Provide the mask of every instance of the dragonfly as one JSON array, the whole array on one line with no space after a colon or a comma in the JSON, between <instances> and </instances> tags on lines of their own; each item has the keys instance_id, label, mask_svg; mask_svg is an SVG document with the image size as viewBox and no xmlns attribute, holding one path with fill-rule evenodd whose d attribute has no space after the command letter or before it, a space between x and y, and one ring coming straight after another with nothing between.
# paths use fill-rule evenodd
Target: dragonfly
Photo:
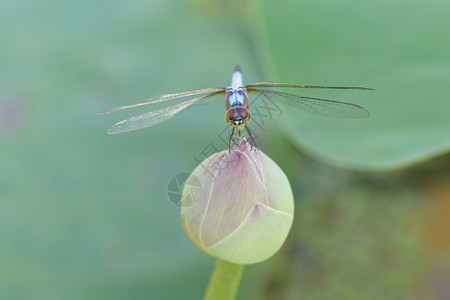
<instances>
[{"instance_id":1,"label":"dragonfly","mask_svg":"<svg viewBox=\"0 0 450 300\"><path fill-rule=\"evenodd\" d=\"M309 88L320 89L373 90L372 88L362 87L328 86L311 85L295 83L261 82L243 85L241 67L237 65L232 74L231 86L227 87L201 89L172 94L166 94L154 97L140 103L112 108L98 114L105 114L132 108L163 102L170 102L175 99L188 98L183 102L134 116L116 123L107 130L108 134L117 134L145 128L161 123L173 117L180 112L192 106L209 103L221 98L225 98L225 120L232 128L229 140L229 149L231 149L232 139L236 131L240 134L241 130L245 130L255 145L254 139L248 125L251 119L249 95L261 96L277 103L285 104L313 114L335 117L358 118L364 118L369 116L369 112L361 106L351 103L297 95L273 90L268 88L282 88L305 89Z\"/></svg>"}]
</instances>

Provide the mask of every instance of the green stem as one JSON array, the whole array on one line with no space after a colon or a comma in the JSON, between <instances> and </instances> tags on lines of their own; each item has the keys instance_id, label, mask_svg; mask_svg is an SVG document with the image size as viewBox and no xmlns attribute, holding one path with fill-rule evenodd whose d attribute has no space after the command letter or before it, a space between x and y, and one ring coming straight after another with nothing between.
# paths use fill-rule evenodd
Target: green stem
<instances>
[{"instance_id":1,"label":"green stem","mask_svg":"<svg viewBox=\"0 0 450 300\"><path fill-rule=\"evenodd\" d=\"M235 299L242 273L243 265L235 264L231 263L218 259L216 262L215 268L212 274L205 296L204 300L228 300Z\"/></svg>"}]
</instances>

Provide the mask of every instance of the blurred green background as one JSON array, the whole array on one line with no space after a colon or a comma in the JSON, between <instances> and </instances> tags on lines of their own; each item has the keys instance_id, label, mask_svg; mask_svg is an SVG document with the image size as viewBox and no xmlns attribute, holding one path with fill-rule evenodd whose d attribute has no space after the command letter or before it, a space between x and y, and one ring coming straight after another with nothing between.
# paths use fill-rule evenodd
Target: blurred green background
<instances>
[{"instance_id":1,"label":"blurred green background","mask_svg":"<svg viewBox=\"0 0 450 300\"><path fill-rule=\"evenodd\" d=\"M375 92L349 91L303 91L305 95L351 102L364 106L372 113L370 119L329 119L286 108L259 132L258 146L284 169L291 182L297 204L293 229L280 253L263 263L246 267L238 299L450 299L450 160L449 151L450 71L450 2L442 0L420 1L230 1L193 0L189 1L5 1L0 6L0 299L198 299L202 297L215 261L197 249L184 234L179 218L179 209L168 201L167 185L173 176L193 170L205 147L225 129L223 102L195 107L156 127L110 137L105 132L110 125L147 108L101 116L95 114L112 107L140 102L158 94L229 85L234 64L242 65L245 83L260 81L280 81L323 85L364 86L375 88Z\"/></svg>"}]
</instances>

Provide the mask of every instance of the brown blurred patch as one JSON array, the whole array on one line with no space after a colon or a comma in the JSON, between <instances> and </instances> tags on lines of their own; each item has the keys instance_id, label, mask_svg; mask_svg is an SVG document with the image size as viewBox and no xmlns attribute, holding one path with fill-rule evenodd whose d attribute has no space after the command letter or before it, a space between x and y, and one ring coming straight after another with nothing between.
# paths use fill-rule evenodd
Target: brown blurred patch
<instances>
[{"instance_id":1,"label":"brown blurred patch","mask_svg":"<svg viewBox=\"0 0 450 300\"><path fill-rule=\"evenodd\" d=\"M434 181L433 181L426 187L425 192L428 199L428 209L424 212L425 218L424 226L426 226L425 234L425 238L428 245L429 255L429 259L434 260L444 255L448 256L450 249L450 176L445 176Z\"/></svg>"},{"instance_id":2,"label":"brown blurred patch","mask_svg":"<svg viewBox=\"0 0 450 300\"><path fill-rule=\"evenodd\" d=\"M433 299L450 299L450 212L450 175L445 175L436 178L428 183L424 189L425 195L428 199L428 206L424 213L424 239L425 243L424 247L426 250L425 257L428 262L428 270L425 275L423 288L424 294L431 295Z\"/></svg>"}]
</instances>

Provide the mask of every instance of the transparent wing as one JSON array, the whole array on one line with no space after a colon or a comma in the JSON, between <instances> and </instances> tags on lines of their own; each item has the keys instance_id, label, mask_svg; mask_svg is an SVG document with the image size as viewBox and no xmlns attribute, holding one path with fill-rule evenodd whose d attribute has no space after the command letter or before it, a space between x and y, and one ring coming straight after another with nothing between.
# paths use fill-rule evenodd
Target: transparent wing
<instances>
[{"instance_id":1,"label":"transparent wing","mask_svg":"<svg viewBox=\"0 0 450 300\"><path fill-rule=\"evenodd\" d=\"M314 85L300 84L288 83L266 82L258 82L260 83L255 83L247 85L246 84L246 88L264 88L268 87L283 88L312 88L333 89L345 89L364 90L373 90L372 88L360 87L347 87L325 86L320 86Z\"/></svg>"},{"instance_id":2,"label":"transparent wing","mask_svg":"<svg viewBox=\"0 0 450 300\"><path fill-rule=\"evenodd\" d=\"M219 98L219 96L223 97L224 91L217 91L217 92L210 94L194 98L180 103L172 106L166 107L161 109L138 115L119 122L114 125L108 129L108 134L114 134L132 131L152 126L168 120L181 111L191 106L198 104L203 104L211 102Z\"/></svg>"},{"instance_id":3,"label":"transparent wing","mask_svg":"<svg viewBox=\"0 0 450 300\"><path fill-rule=\"evenodd\" d=\"M153 97L148 100L144 102L130 105L113 108L103 112L98 113L99 115L118 111L126 109L131 108L152 104L165 101L179 98L192 96L209 93L213 93L221 91L223 92L227 89L223 88L208 88L206 89L196 90L184 92L173 94L167 94L154 97Z\"/></svg>"},{"instance_id":4,"label":"transparent wing","mask_svg":"<svg viewBox=\"0 0 450 300\"><path fill-rule=\"evenodd\" d=\"M248 89L249 94L253 92L266 98L267 100L289 105L314 114L336 117L344 117L363 118L369 116L369 112L360 106L350 103L336 101L317 98L307 97L290 94L276 91L260 89Z\"/></svg>"}]
</instances>

